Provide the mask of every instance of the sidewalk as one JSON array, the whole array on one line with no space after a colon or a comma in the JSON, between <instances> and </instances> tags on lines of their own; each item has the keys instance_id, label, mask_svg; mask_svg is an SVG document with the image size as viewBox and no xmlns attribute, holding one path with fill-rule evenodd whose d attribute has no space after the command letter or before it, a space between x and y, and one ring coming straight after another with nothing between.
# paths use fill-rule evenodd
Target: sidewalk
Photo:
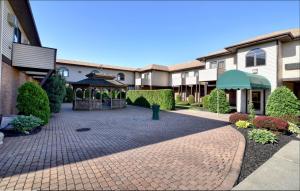
<instances>
[{"instance_id":1,"label":"sidewalk","mask_svg":"<svg viewBox=\"0 0 300 191\"><path fill-rule=\"evenodd\" d=\"M299 156L300 142L293 140L282 148L276 153L267 161L250 175L243 181L235 187L234 186L233 190L300 190L300 184L299 179L300 181Z\"/></svg>"}]
</instances>

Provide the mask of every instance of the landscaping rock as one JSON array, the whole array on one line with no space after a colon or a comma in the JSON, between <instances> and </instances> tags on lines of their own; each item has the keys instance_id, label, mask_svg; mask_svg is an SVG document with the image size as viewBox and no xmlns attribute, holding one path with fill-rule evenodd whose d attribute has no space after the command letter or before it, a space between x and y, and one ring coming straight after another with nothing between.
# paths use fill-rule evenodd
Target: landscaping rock
<instances>
[{"instance_id":1,"label":"landscaping rock","mask_svg":"<svg viewBox=\"0 0 300 191\"><path fill-rule=\"evenodd\" d=\"M11 115L7 116L2 116L1 124L0 126L0 130L8 130L13 129L13 127L10 123L11 121L17 117L17 115Z\"/></svg>"}]
</instances>

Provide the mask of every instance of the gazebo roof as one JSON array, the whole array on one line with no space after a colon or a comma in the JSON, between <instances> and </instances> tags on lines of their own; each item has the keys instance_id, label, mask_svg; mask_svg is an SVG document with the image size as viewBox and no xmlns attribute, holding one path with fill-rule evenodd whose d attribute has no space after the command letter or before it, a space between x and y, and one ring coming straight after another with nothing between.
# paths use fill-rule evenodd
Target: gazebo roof
<instances>
[{"instance_id":1,"label":"gazebo roof","mask_svg":"<svg viewBox=\"0 0 300 191\"><path fill-rule=\"evenodd\" d=\"M88 78L75 82L71 83L72 86L77 87L103 87L120 88L126 88L127 86L127 85L117 80L116 81L114 76L99 74L94 73L90 73L86 75L87 77Z\"/></svg>"}]
</instances>

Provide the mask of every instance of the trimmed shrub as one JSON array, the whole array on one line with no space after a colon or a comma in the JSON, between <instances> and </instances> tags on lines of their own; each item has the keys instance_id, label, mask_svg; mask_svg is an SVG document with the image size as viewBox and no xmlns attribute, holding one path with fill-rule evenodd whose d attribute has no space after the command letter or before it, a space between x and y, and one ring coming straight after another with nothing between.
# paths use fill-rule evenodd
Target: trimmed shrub
<instances>
[{"instance_id":1,"label":"trimmed shrub","mask_svg":"<svg viewBox=\"0 0 300 191\"><path fill-rule=\"evenodd\" d=\"M257 116L253 121L253 125L258 128L263 128L271 130L282 131L287 131L288 129L288 123L285 121L279 118L272 117L268 116Z\"/></svg>"},{"instance_id":2,"label":"trimmed shrub","mask_svg":"<svg viewBox=\"0 0 300 191\"><path fill-rule=\"evenodd\" d=\"M238 128L246 128L250 127L251 123L247 121L240 120L235 123L235 124L237 127Z\"/></svg>"},{"instance_id":3,"label":"trimmed shrub","mask_svg":"<svg viewBox=\"0 0 300 191\"><path fill-rule=\"evenodd\" d=\"M209 109L209 95L207 95L203 97L202 100L203 108L208 109Z\"/></svg>"},{"instance_id":4,"label":"trimmed shrub","mask_svg":"<svg viewBox=\"0 0 300 191\"><path fill-rule=\"evenodd\" d=\"M188 100L188 101L191 106L194 102L195 104L195 97L193 95L189 95Z\"/></svg>"},{"instance_id":5,"label":"trimmed shrub","mask_svg":"<svg viewBox=\"0 0 300 191\"><path fill-rule=\"evenodd\" d=\"M175 109L175 103L174 94L173 90L169 89L161 89L159 90L129 90L127 93L127 103L144 107L149 107L154 104L156 104L160 105L160 109L165 110L171 110Z\"/></svg>"},{"instance_id":6,"label":"trimmed shrub","mask_svg":"<svg viewBox=\"0 0 300 191\"><path fill-rule=\"evenodd\" d=\"M268 143L275 143L277 142L277 138L276 135L269 131L265 130L258 129L254 129L248 132L248 136L250 140L254 140L257 143L265 144Z\"/></svg>"},{"instance_id":7,"label":"trimmed shrub","mask_svg":"<svg viewBox=\"0 0 300 191\"><path fill-rule=\"evenodd\" d=\"M36 128L37 127L41 126L43 124L43 120L42 120L39 118L32 115L28 116L25 116L21 115L14 119L11 123L13 125L14 129L18 131L19 132L24 133L28 133L28 131L30 131Z\"/></svg>"},{"instance_id":8,"label":"trimmed shrub","mask_svg":"<svg viewBox=\"0 0 300 191\"><path fill-rule=\"evenodd\" d=\"M291 115L282 115L284 116L280 116L279 118L287 122L293 123L297 125L300 125L300 120L299 116Z\"/></svg>"},{"instance_id":9,"label":"trimmed shrub","mask_svg":"<svg viewBox=\"0 0 300 191\"><path fill-rule=\"evenodd\" d=\"M253 119L254 121L256 115L253 103L251 102L250 101L248 105L249 111L249 116L248 114L249 118L249 120L252 124L253 123Z\"/></svg>"},{"instance_id":10,"label":"trimmed shrub","mask_svg":"<svg viewBox=\"0 0 300 191\"><path fill-rule=\"evenodd\" d=\"M49 100L47 94L41 87L38 83L34 82L26 82L18 89L17 104L17 109L19 110L20 114L27 115L31 115L35 116L39 118L45 122L42 124L47 124L50 116L50 111Z\"/></svg>"},{"instance_id":11,"label":"trimmed shrub","mask_svg":"<svg viewBox=\"0 0 300 191\"><path fill-rule=\"evenodd\" d=\"M229 118L229 122L233 124L237 123L236 122L241 120L242 121L248 121L249 119L249 118L248 114L236 113L232 114L231 114Z\"/></svg>"},{"instance_id":12,"label":"trimmed shrub","mask_svg":"<svg viewBox=\"0 0 300 191\"><path fill-rule=\"evenodd\" d=\"M229 103L226 99L226 95L224 91L214 88L216 89L212 90L209 96L209 105L208 107L209 111L217 113L217 112L222 113L229 113L230 111ZM218 100L219 97L219 102Z\"/></svg>"},{"instance_id":13,"label":"trimmed shrub","mask_svg":"<svg viewBox=\"0 0 300 191\"><path fill-rule=\"evenodd\" d=\"M291 90L284 86L275 89L268 98L266 108L266 114L270 116L277 117L279 117L283 115L300 115L300 102Z\"/></svg>"},{"instance_id":14,"label":"trimmed shrub","mask_svg":"<svg viewBox=\"0 0 300 191\"><path fill-rule=\"evenodd\" d=\"M187 105L185 106L189 105L189 102L185 101L181 101L181 102L176 103L176 105Z\"/></svg>"},{"instance_id":15,"label":"trimmed shrub","mask_svg":"<svg viewBox=\"0 0 300 191\"><path fill-rule=\"evenodd\" d=\"M56 113L57 113L60 111L61 107L61 105L66 94L66 86L64 78L60 75L56 74L54 74L49 78L48 78L44 86L44 88L47 93L49 99L50 105L50 111Z\"/></svg>"},{"instance_id":16,"label":"trimmed shrub","mask_svg":"<svg viewBox=\"0 0 300 191\"><path fill-rule=\"evenodd\" d=\"M64 102L71 103L74 99L74 95L73 90L71 86L67 86L69 87L66 87L66 94L64 100Z\"/></svg>"},{"instance_id":17,"label":"trimmed shrub","mask_svg":"<svg viewBox=\"0 0 300 191\"><path fill-rule=\"evenodd\" d=\"M181 95L177 94L175 100L176 104L177 103L182 101Z\"/></svg>"}]
</instances>

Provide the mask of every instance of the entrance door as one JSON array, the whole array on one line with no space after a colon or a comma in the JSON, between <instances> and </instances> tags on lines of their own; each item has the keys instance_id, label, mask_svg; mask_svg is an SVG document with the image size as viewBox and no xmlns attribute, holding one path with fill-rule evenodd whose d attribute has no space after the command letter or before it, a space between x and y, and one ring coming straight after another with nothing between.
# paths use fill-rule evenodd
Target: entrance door
<instances>
[{"instance_id":1,"label":"entrance door","mask_svg":"<svg viewBox=\"0 0 300 191\"><path fill-rule=\"evenodd\" d=\"M259 91L252 91L252 102L254 106L254 109L257 111L261 111L261 92Z\"/></svg>"}]
</instances>

